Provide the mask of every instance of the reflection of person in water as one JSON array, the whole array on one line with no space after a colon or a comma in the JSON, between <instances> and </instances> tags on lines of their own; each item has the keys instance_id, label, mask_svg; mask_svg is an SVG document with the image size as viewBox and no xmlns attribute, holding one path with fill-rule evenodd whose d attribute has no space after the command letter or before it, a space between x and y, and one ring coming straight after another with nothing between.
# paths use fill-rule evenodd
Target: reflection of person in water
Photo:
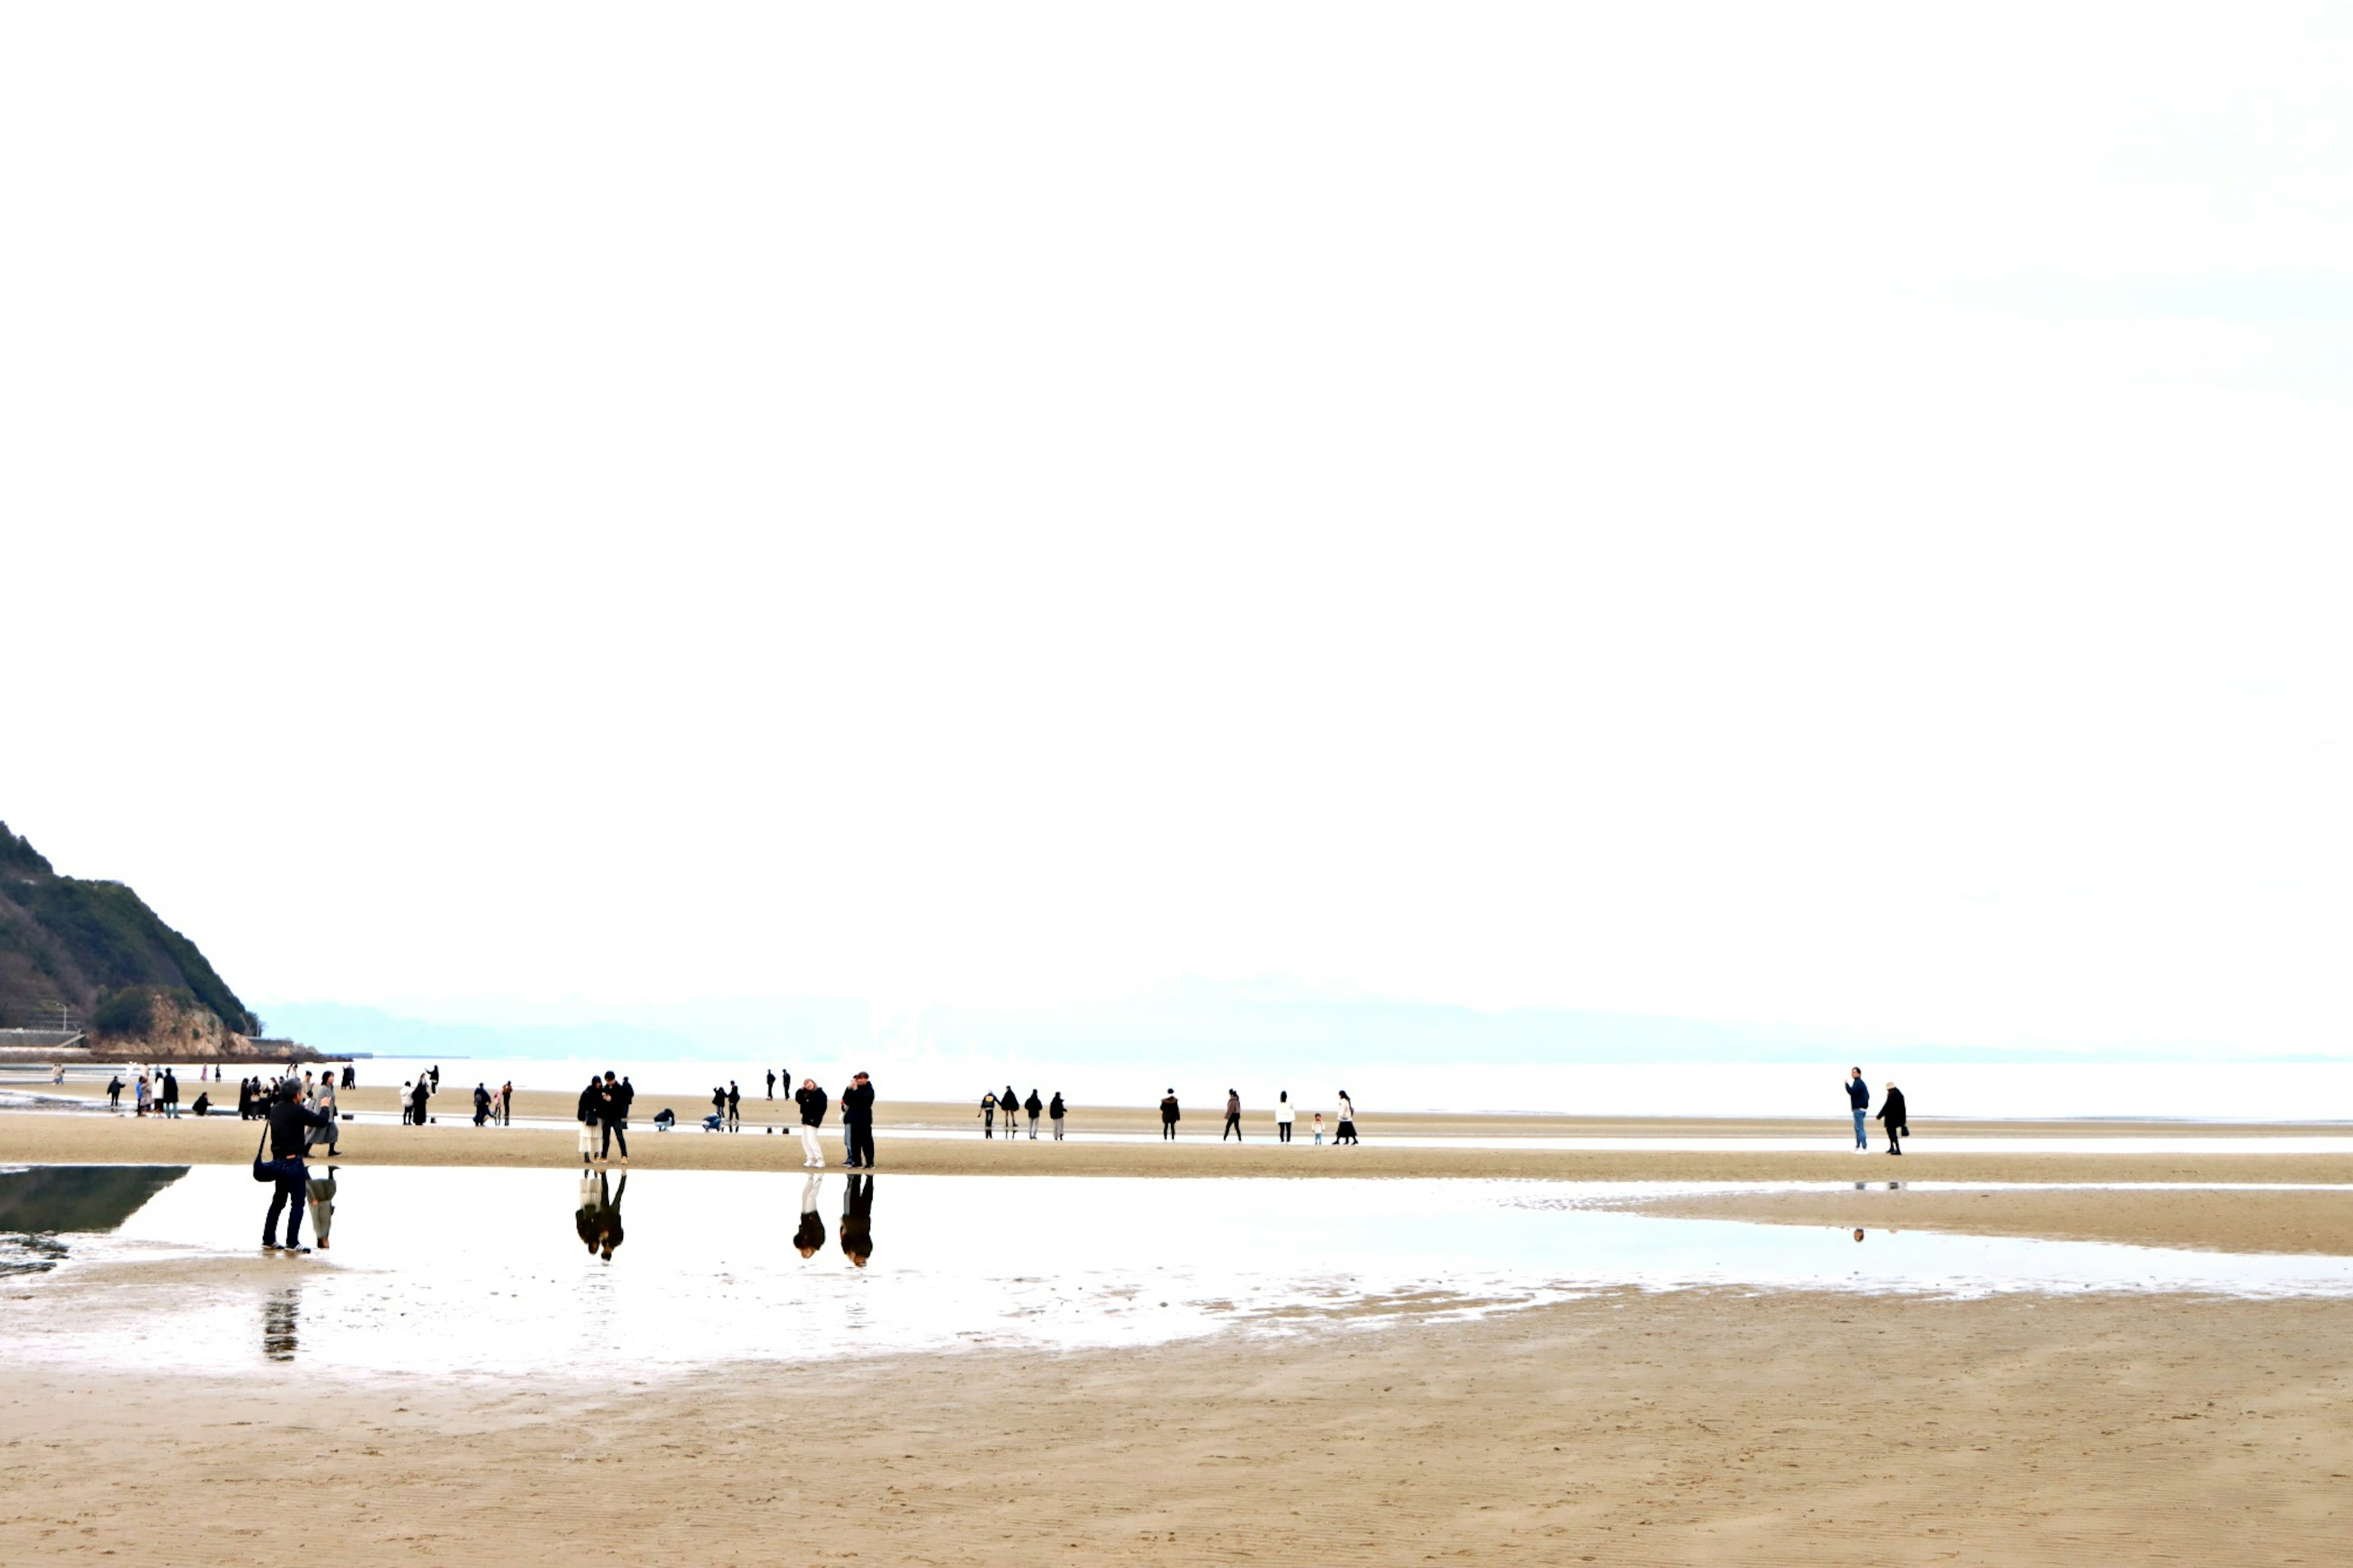
<instances>
[{"instance_id":1,"label":"reflection of person in water","mask_svg":"<svg viewBox=\"0 0 2353 1568\"><path fill-rule=\"evenodd\" d=\"M617 1187L608 1187L609 1177L602 1173L597 1175L596 1203L590 1216L594 1233L590 1242L591 1250L599 1252L605 1260L610 1261L615 1251L624 1239L620 1207L628 1177L625 1171Z\"/></svg>"},{"instance_id":2,"label":"reflection of person in water","mask_svg":"<svg viewBox=\"0 0 2353 1568\"><path fill-rule=\"evenodd\" d=\"M806 1181L803 1192L799 1226L793 1242L804 1259L813 1257L824 1247L828 1232L818 1211L823 1177L812 1173Z\"/></svg>"},{"instance_id":3,"label":"reflection of person in water","mask_svg":"<svg viewBox=\"0 0 2353 1568\"><path fill-rule=\"evenodd\" d=\"M845 1255L857 1268L866 1268L872 1250L871 1228L874 1184L873 1176L853 1174L849 1177L840 1225L840 1245Z\"/></svg>"},{"instance_id":4,"label":"reflection of person in water","mask_svg":"<svg viewBox=\"0 0 2353 1568\"><path fill-rule=\"evenodd\" d=\"M276 1292L265 1300L263 1306L262 1349L266 1358L274 1361L292 1361L298 1347L297 1318L299 1304L299 1291L291 1287Z\"/></svg>"},{"instance_id":5,"label":"reflection of person in water","mask_svg":"<svg viewBox=\"0 0 2353 1568\"><path fill-rule=\"evenodd\" d=\"M331 1249L331 1233L337 1186L335 1166L326 1166L323 1175L312 1172L307 1175L307 1190L315 1245L321 1250Z\"/></svg>"}]
</instances>

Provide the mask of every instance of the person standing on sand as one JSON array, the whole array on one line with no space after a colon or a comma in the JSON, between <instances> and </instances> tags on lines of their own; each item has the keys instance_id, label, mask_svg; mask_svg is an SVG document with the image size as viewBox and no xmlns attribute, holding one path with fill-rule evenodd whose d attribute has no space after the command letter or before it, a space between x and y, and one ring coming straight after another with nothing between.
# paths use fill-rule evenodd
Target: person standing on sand
<instances>
[{"instance_id":1,"label":"person standing on sand","mask_svg":"<svg viewBox=\"0 0 2353 1568\"><path fill-rule=\"evenodd\" d=\"M175 1073L168 1066L164 1071L161 1101L164 1116L168 1119L177 1119L179 1114L179 1089Z\"/></svg>"},{"instance_id":2,"label":"person standing on sand","mask_svg":"<svg viewBox=\"0 0 2353 1568\"><path fill-rule=\"evenodd\" d=\"M425 1078L421 1076L416 1081L411 1093L411 1121L419 1128L427 1125L430 1120L427 1110L430 1089Z\"/></svg>"},{"instance_id":3,"label":"person standing on sand","mask_svg":"<svg viewBox=\"0 0 2353 1568\"><path fill-rule=\"evenodd\" d=\"M110 1109L119 1112L121 1094L125 1086L120 1074L111 1074L107 1089ZM246 1115L247 1098L241 1084L240 1103L240 1116Z\"/></svg>"},{"instance_id":4,"label":"person standing on sand","mask_svg":"<svg viewBox=\"0 0 2353 1568\"><path fill-rule=\"evenodd\" d=\"M997 1101L995 1091L985 1091L977 1114L984 1122L984 1141L993 1141Z\"/></svg>"},{"instance_id":5,"label":"person standing on sand","mask_svg":"<svg viewBox=\"0 0 2353 1568\"><path fill-rule=\"evenodd\" d=\"M828 1094L808 1078L794 1098L799 1110L799 1134L805 1156L804 1166L813 1169L823 1169L824 1163L819 1136L824 1118L830 1102Z\"/></svg>"},{"instance_id":6,"label":"person standing on sand","mask_svg":"<svg viewBox=\"0 0 2353 1568\"><path fill-rule=\"evenodd\" d=\"M1064 1141L1064 1125L1066 1108L1063 1098L1059 1089L1049 1105L1053 1141Z\"/></svg>"},{"instance_id":7,"label":"person standing on sand","mask_svg":"<svg viewBox=\"0 0 2353 1568\"><path fill-rule=\"evenodd\" d=\"M1288 1092L1284 1090L1280 1092L1275 1116L1278 1142L1286 1144L1291 1142L1295 1112L1288 1098Z\"/></svg>"},{"instance_id":8,"label":"person standing on sand","mask_svg":"<svg viewBox=\"0 0 2353 1568\"><path fill-rule=\"evenodd\" d=\"M1229 1133L1237 1142L1242 1142L1241 1126L1241 1102L1237 1089L1229 1088L1224 1124L1220 1138L1221 1144Z\"/></svg>"},{"instance_id":9,"label":"person standing on sand","mask_svg":"<svg viewBox=\"0 0 2353 1568\"><path fill-rule=\"evenodd\" d=\"M479 1081L472 1096L473 1105L472 1124L477 1128L482 1127L490 1121L491 1114L491 1096L485 1084Z\"/></svg>"},{"instance_id":10,"label":"person standing on sand","mask_svg":"<svg viewBox=\"0 0 2353 1568\"><path fill-rule=\"evenodd\" d=\"M1869 1090L1859 1066L1852 1069L1851 1077L1844 1086L1849 1100L1853 1129L1855 1152L1868 1152L1866 1121L1869 1110Z\"/></svg>"},{"instance_id":11,"label":"person standing on sand","mask_svg":"<svg viewBox=\"0 0 2353 1568\"><path fill-rule=\"evenodd\" d=\"M1322 1146L1324 1142L1324 1119L1321 1111L1313 1113L1313 1124L1312 1128L1314 1146Z\"/></svg>"},{"instance_id":12,"label":"person standing on sand","mask_svg":"<svg viewBox=\"0 0 2353 1568\"><path fill-rule=\"evenodd\" d=\"M862 1071L856 1074L841 1098L848 1165L871 1171L875 1163L872 1121L876 1093L868 1074Z\"/></svg>"},{"instance_id":13,"label":"person standing on sand","mask_svg":"<svg viewBox=\"0 0 2353 1568\"><path fill-rule=\"evenodd\" d=\"M275 1234L280 1211L286 1214L284 1250L303 1251L299 1242L300 1226L307 1197L307 1172L301 1157L309 1130L324 1124L322 1116L300 1103L297 1085L290 1080L280 1085L268 1116L267 1140L275 1167L273 1195L266 1215L262 1246L265 1251L280 1251Z\"/></svg>"},{"instance_id":14,"label":"person standing on sand","mask_svg":"<svg viewBox=\"0 0 2353 1568\"><path fill-rule=\"evenodd\" d=\"M821 1175L812 1174L806 1180L803 1193L799 1226L794 1239L795 1247L804 1259L811 1258L824 1247L827 1237L826 1228L818 1213L822 1179Z\"/></svg>"},{"instance_id":15,"label":"person standing on sand","mask_svg":"<svg viewBox=\"0 0 2353 1568\"><path fill-rule=\"evenodd\" d=\"M1181 1111L1176 1095L1171 1086L1159 1105L1165 1141L1174 1141L1176 1137L1176 1127L1181 1117Z\"/></svg>"},{"instance_id":16,"label":"person standing on sand","mask_svg":"<svg viewBox=\"0 0 2353 1568\"><path fill-rule=\"evenodd\" d=\"M1335 1145L1356 1145L1358 1142L1355 1123L1353 1103L1345 1089L1338 1092L1337 1124L1334 1142Z\"/></svg>"},{"instance_id":17,"label":"person standing on sand","mask_svg":"<svg viewBox=\"0 0 2353 1568\"><path fill-rule=\"evenodd\" d=\"M330 1072L321 1075L315 1087L306 1102L311 1110L318 1111L326 1118L326 1125L311 1135L308 1147L313 1147L322 1138L327 1142L329 1157L335 1157L339 1143L339 1120L333 1075Z\"/></svg>"},{"instance_id":18,"label":"person standing on sand","mask_svg":"<svg viewBox=\"0 0 2353 1568\"><path fill-rule=\"evenodd\" d=\"M1029 1141L1036 1141L1038 1134L1038 1124L1045 1105L1034 1086L1023 1105L1028 1118Z\"/></svg>"},{"instance_id":19,"label":"person standing on sand","mask_svg":"<svg viewBox=\"0 0 2353 1568\"><path fill-rule=\"evenodd\" d=\"M595 1156L595 1136L596 1125L601 1118L601 1081L593 1074L577 1100L575 1119L579 1128L579 1152L584 1168L587 1166Z\"/></svg>"},{"instance_id":20,"label":"person standing on sand","mask_svg":"<svg viewBox=\"0 0 2353 1568\"><path fill-rule=\"evenodd\" d=\"M609 1159L615 1140L619 1142L621 1163L626 1167L628 1160L626 1138L627 1119L635 1090L624 1080L617 1084L614 1073L607 1069L599 1093L599 1116L603 1125L603 1141L599 1159ZM616 1238L617 1242L617 1218L616 1215ZM609 1247L606 1255L609 1258Z\"/></svg>"},{"instance_id":21,"label":"person standing on sand","mask_svg":"<svg viewBox=\"0 0 2353 1568\"><path fill-rule=\"evenodd\" d=\"M511 1126L514 1087L511 1079L505 1081L501 1091L500 1102L501 1125Z\"/></svg>"},{"instance_id":22,"label":"person standing on sand","mask_svg":"<svg viewBox=\"0 0 2353 1568\"><path fill-rule=\"evenodd\" d=\"M1909 1135L1907 1110L1903 1091L1890 1080L1885 1086L1885 1096L1878 1116L1888 1140L1888 1154L1901 1156L1899 1134Z\"/></svg>"},{"instance_id":23,"label":"person standing on sand","mask_svg":"<svg viewBox=\"0 0 2353 1568\"><path fill-rule=\"evenodd\" d=\"M740 1111L741 1093L736 1081L731 1079L728 1087L726 1100L726 1120L731 1131L740 1131L741 1122Z\"/></svg>"},{"instance_id":24,"label":"person standing on sand","mask_svg":"<svg viewBox=\"0 0 2353 1568\"><path fill-rule=\"evenodd\" d=\"M999 1106L1007 1128L1007 1142L1010 1142L1017 1137L1017 1119L1019 1102L1012 1085L1008 1084L999 1098Z\"/></svg>"},{"instance_id":25,"label":"person standing on sand","mask_svg":"<svg viewBox=\"0 0 2353 1568\"><path fill-rule=\"evenodd\" d=\"M148 1114L152 1091L147 1073L142 1071L138 1074L134 1088L134 1115L142 1119Z\"/></svg>"},{"instance_id":26,"label":"person standing on sand","mask_svg":"<svg viewBox=\"0 0 2353 1568\"><path fill-rule=\"evenodd\" d=\"M775 1089L777 1079L777 1075L773 1069L769 1069L766 1074L766 1098L772 1101L775 1097Z\"/></svg>"}]
</instances>

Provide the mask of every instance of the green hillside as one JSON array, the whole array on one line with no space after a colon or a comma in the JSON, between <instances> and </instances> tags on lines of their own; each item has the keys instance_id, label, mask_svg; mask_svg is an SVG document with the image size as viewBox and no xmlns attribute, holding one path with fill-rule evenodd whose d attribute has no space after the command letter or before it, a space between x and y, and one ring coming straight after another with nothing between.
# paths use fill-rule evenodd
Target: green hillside
<instances>
[{"instance_id":1,"label":"green hillside","mask_svg":"<svg viewBox=\"0 0 2353 1568\"><path fill-rule=\"evenodd\" d=\"M69 1010L74 1025L118 1034L143 1034L153 998L170 994L209 1009L235 1032L252 1034L259 1028L256 1019L192 942L162 921L127 885L58 876L46 858L0 822L0 1026L36 1026L55 1021L60 1004Z\"/></svg>"}]
</instances>

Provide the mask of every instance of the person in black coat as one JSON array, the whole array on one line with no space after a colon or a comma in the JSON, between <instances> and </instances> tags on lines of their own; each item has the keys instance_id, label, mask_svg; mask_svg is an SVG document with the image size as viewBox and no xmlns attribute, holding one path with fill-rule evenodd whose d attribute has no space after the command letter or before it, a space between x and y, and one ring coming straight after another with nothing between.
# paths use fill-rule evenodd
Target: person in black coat
<instances>
[{"instance_id":1,"label":"person in black coat","mask_svg":"<svg viewBox=\"0 0 2353 1568\"><path fill-rule=\"evenodd\" d=\"M859 1072L840 1098L846 1148L846 1163L849 1167L871 1169L875 1162L872 1122L876 1092L867 1073Z\"/></svg>"},{"instance_id":2,"label":"person in black coat","mask_svg":"<svg viewBox=\"0 0 2353 1568\"><path fill-rule=\"evenodd\" d=\"M427 1125L430 1119L427 1112L428 1095L431 1091L426 1079L420 1076L412 1088L410 1110L412 1122L418 1126Z\"/></svg>"},{"instance_id":3,"label":"person in black coat","mask_svg":"<svg viewBox=\"0 0 2353 1568\"><path fill-rule=\"evenodd\" d=\"M603 1135L598 1159L609 1159L614 1143L617 1138L623 1166L628 1164L626 1129L628 1113L634 1098L634 1088L626 1078L616 1082L614 1073L608 1069L598 1089L598 1117L603 1125Z\"/></svg>"},{"instance_id":4,"label":"person in black coat","mask_svg":"<svg viewBox=\"0 0 2353 1568\"><path fill-rule=\"evenodd\" d=\"M1034 1087L1022 1105L1028 1116L1029 1140L1035 1141L1038 1134L1038 1124L1045 1104Z\"/></svg>"},{"instance_id":5,"label":"person in black coat","mask_svg":"<svg viewBox=\"0 0 2353 1568\"><path fill-rule=\"evenodd\" d=\"M1050 1103L1049 1111L1055 1141L1062 1141L1064 1136L1063 1125L1066 1114L1066 1104L1059 1089Z\"/></svg>"},{"instance_id":6,"label":"person in black coat","mask_svg":"<svg viewBox=\"0 0 2353 1568\"><path fill-rule=\"evenodd\" d=\"M307 1146L309 1131L328 1126L326 1114L306 1108L299 1100L298 1085L290 1081L281 1085L267 1114L269 1128L267 1139L276 1168L276 1183L266 1219L262 1244L265 1250L280 1250L275 1238L280 1213L286 1212L284 1250L305 1251L299 1242L300 1226L307 1197L307 1172L302 1157Z\"/></svg>"},{"instance_id":7,"label":"person in black coat","mask_svg":"<svg viewBox=\"0 0 2353 1568\"><path fill-rule=\"evenodd\" d=\"M1906 1103L1902 1090L1891 1081L1885 1085L1885 1096L1878 1116L1888 1139L1888 1154L1898 1155L1902 1154L1899 1135L1909 1135Z\"/></svg>"},{"instance_id":8,"label":"person in black coat","mask_svg":"<svg viewBox=\"0 0 2353 1568\"><path fill-rule=\"evenodd\" d=\"M1181 1117L1181 1111L1176 1095L1172 1087L1165 1096L1159 1106L1164 1131L1164 1139L1173 1141L1176 1136L1176 1127Z\"/></svg>"}]
</instances>

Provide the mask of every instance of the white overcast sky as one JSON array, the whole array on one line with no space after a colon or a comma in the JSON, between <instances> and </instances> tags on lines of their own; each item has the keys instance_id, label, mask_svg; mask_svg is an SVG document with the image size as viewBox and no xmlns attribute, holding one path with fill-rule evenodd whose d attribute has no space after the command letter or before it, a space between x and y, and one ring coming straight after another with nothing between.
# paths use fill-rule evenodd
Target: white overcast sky
<instances>
[{"instance_id":1,"label":"white overcast sky","mask_svg":"<svg viewBox=\"0 0 2353 1568\"><path fill-rule=\"evenodd\" d=\"M0 731L0 814L70 872L129 879L256 998L650 997L805 993L1050 1005L1192 975L1283 974L1399 995L1892 1029L1989 1044L2353 1047L2353 23L2341 8L1306 5L1145 6L22 6L0 16L0 557L10 658Z\"/></svg>"}]
</instances>

